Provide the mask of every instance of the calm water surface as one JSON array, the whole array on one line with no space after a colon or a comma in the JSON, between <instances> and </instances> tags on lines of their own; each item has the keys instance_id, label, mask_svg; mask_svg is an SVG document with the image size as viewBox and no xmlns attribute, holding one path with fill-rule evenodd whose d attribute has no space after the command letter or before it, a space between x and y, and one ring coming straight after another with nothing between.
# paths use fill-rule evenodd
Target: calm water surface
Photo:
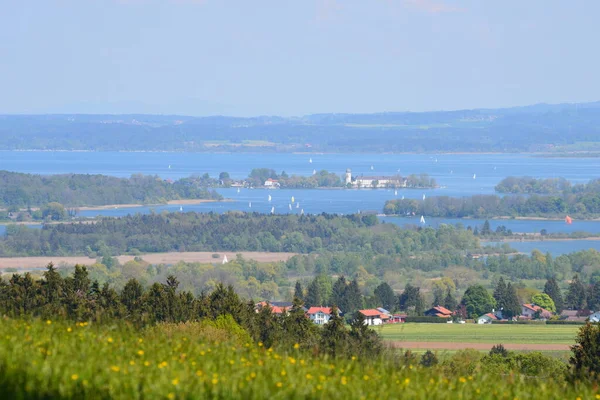
<instances>
[{"instance_id":1,"label":"calm water surface","mask_svg":"<svg viewBox=\"0 0 600 400\"><path fill-rule=\"evenodd\" d=\"M436 179L441 188L428 190L402 189L396 195L393 190L287 190L241 189L219 189L218 192L231 201L182 206L182 211L219 212L237 210L267 213L274 209L274 213L337 213L344 214L369 211L381 212L385 201L402 197L418 199L437 195L466 196L477 194L493 194L495 185L504 177L528 175L539 178L562 177L578 184L598 177L600 158L579 158L575 159L536 157L529 154L324 154L228 154L125 152L20 152L0 151L0 170L45 174L70 173L102 174L123 177L138 173L155 175L173 179L206 173L214 177L224 170L234 178L239 179L247 177L252 168L271 168L279 172L308 176L314 171L324 169L341 175L349 167L355 175L403 175L426 173ZM600 233L600 221L575 221L571 226L559 221L515 220L490 220L492 230L501 224L516 232L538 232L545 228L549 233L583 231ZM81 211L80 216L92 217L98 215L117 216L154 211L180 211L180 206L166 206L122 208L98 211ZM442 223L482 226L484 221L432 218L425 216L427 225L435 227ZM594 245L598 242L587 244L582 242L544 242L544 246L554 246L557 252L580 245ZM381 217L384 221L401 225L419 223L418 218ZM0 235L6 230L0 225ZM272 201L268 202L268 195L272 195ZM290 202L293 195L295 202ZM533 245L529 242L522 245Z\"/></svg>"}]
</instances>

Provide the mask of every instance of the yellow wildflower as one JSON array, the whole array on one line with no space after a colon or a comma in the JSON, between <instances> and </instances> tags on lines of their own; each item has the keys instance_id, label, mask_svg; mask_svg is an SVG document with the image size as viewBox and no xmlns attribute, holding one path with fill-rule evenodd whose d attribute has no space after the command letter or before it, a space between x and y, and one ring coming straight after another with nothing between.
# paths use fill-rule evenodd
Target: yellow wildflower
<instances>
[{"instance_id":1,"label":"yellow wildflower","mask_svg":"<svg viewBox=\"0 0 600 400\"><path fill-rule=\"evenodd\" d=\"M407 385L410 383L410 378L407 378L404 380L404 384Z\"/></svg>"},{"instance_id":2,"label":"yellow wildflower","mask_svg":"<svg viewBox=\"0 0 600 400\"><path fill-rule=\"evenodd\" d=\"M283 386L282 382L277 382L276 385L279 389L280 388Z\"/></svg>"},{"instance_id":3,"label":"yellow wildflower","mask_svg":"<svg viewBox=\"0 0 600 400\"><path fill-rule=\"evenodd\" d=\"M109 343L113 343L113 341L112 337L108 337L110 338L107 338L107 342Z\"/></svg>"},{"instance_id":4,"label":"yellow wildflower","mask_svg":"<svg viewBox=\"0 0 600 400\"><path fill-rule=\"evenodd\" d=\"M71 377L71 379L75 381L75 380L79 380L77 379L79 378L77 374L73 374Z\"/></svg>"},{"instance_id":5,"label":"yellow wildflower","mask_svg":"<svg viewBox=\"0 0 600 400\"><path fill-rule=\"evenodd\" d=\"M295 348L293 349L299 349L299 347L300 347L298 343L295 343L293 347Z\"/></svg>"},{"instance_id":6,"label":"yellow wildflower","mask_svg":"<svg viewBox=\"0 0 600 400\"><path fill-rule=\"evenodd\" d=\"M203 376L203 371L199 370L197 370L196 373L197 376L199 377Z\"/></svg>"},{"instance_id":7,"label":"yellow wildflower","mask_svg":"<svg viewBox=\"0 0 600 400\"><path fill-rule=\"evenodd\" d=\"M171 383L176 386L179 384L179 380L180 379L176 378L172 380Z\"/></svg>"},{"instance_id":8,"label":"yellow wildflower","mask_svg":"<svg viewBox=\"0 0 600 400\"><path fill-rule=\"evenodd\" d=\"M366 382L367 381L369 380L369 376L368 375L364 375L363 378Z\"/></svg>"},{"instance_id":9,"label":"yellow wildflower","mask_svg":"<svg viewBox=\"0 0 600 400\"><path fill-rule=\"evenodd\" d=\"M145 361L144 364L145 366L149 366L150 364L150 362L149 361Z\"/></svg>"},{"instance_id":10,"label":"yellow wildflower","mask_svg":"<svg viewBox=\"0 0 600 400\"><path fill-rule=\"evenodd\" d=\"M213 378L211 382L212 382L213 385L216 385L218 383L218 379L217 378Z\"/></svg>"},{"instance_id":11,"label":"yellow wildflower","mask_svg":"<svg viewBox=\"0 0 600 400\"><path fill-rule=\"evenodd\" d=\"M460 377L459 380L461 383L466 383L467 380L463 377Z\"/></svg>"},{"instance_id":12,"label":"yellow wildflower","mask_svg":"<svg viewBox=\"0 0 600 400\"><path fill-rule=\"evenodd\" d=\"M68 327L67 330L67 332L72 332L72 328L70 327Z\"/></svg>"},{"instance_id":13,"label":"yellow wildflower","mask_svg":"<svg viewBox=\"0 0 600 400\"><path fill-rule=\"evenodd\" d=\"M286 371L284 370L281 371L281 376L286 376Z\"/></svg>"},{"instance_id":14,"label":"yellow wildflower","mask_svg":"<svg viewBox=\"0 0 600 400\"><path fill-rule=\"evenodd\" d=\"M116 366L111 366L111 368L110 369L115 372L119 372L120 371L120 367Z\"/></svg>"},{"instance_id":15,"label":"yellow wildflower","mask_svg":"<svg viewBox=\"0 0 600 400\"><path fill-rule=\"evenodd\" d=\"M144 351L142 350L138 350L137 354L140 356L143 356L144 355Z\"/></svg>"},{"instance_id":16,"label":"yellow wildflower","mask_svg":"<svg viewBox=\"0 0 600 400\"><path fill-rule=\"evenodd\" d=\"M169 399L173 399L175 398L175 394L173 393L168 393L167 398Z\"/></svg>"},{"instance_id":17,"label":"yellow wildflower","mask_svg":"<svg viewBox=\"0 0 600 400\"><path fill-rule=\"evenodd\" d=\"M347 383L347 379L344 375L343 377L342 375L341 380L342 385L346 385Z\"/></svg>"},{"instance_id":18,"label":"yellow wildflower","mask_svg":"<svg viewBox=\"0 0 600 400\"><path fill-rule=\"evenodd\" d=\"M47 320L46 323L47 324L49 325L53 322L51 320Z\"/></svg>"},{"instance_id":19,"label":"yellow wildflower","mask_svg":"<svg viewBox=\"0 0 600 400\"><path fill-rule=\"evenodd\" d=\"M132 366L135 365L135 361L132 360L128 363Z\"/></svg>"}]
</instances>

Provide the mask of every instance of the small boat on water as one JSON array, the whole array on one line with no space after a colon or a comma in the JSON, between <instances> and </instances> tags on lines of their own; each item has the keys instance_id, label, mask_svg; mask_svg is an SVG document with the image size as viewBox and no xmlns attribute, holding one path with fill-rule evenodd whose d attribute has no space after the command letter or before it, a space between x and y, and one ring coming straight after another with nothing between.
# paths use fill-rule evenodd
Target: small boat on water
<instances>
[{"instance_id":1,"label":"small boat on water","mask_svg":"<svg viewBox=\"0 0 600 400\"><path fill-rule=\"evenodd\" d=\"M374 166L372 164L370 168L372 170L374 170Z\"/></svg>"},{"instance_id":2,"label":"small boat on water","mask_svg":"<svg viewBox=\"0 0 600 400\"><path fill-rule=\"evenodd\" d=\"M224 264L228 263L228 260L226 255L224 255L224 257L222 261L222 264Z\"/></svg>"},{"instance_id":3,"label":"small boat on water","mask_svg":"<svg viewBox=\"0 0 600 400\"><path fill-rule=\"evenodd\" d=\"M421 224L425 224L425 221L424 216L421 216L420 221Z\"/></svg>"},{"instance_id":4,"label":"small boat on water","mask_svg":"<svg viewBox=\"0 0 600 400\"><path fill-rule=\"evenodd\" d=\"M293 195L291 198L291 203L294 203L295 201L295 199Z\"/></svg>"},{"instance_id":5,"label":"small boat on water","mask_svg":"<svg viewBox=\"0 0 600 400\"><path fill-rule=\"evenodd\" d=\"M271 195L268 195L268 200L270 203L272 199Z\"/></svg>"},{"instance_id":6,"label":"small boat on water","mask_svg":"<svg viewBox=\"0 0 600 400\"><path fill-rule=\"evenodd\" d=\"M288 204L290 212L292 209L292 205L290 204Z\"/></svg>"},{"instance_id":7,"label":"small boat on water","mask_svg":"<svg viewBox=\"0 0 600 400\"><path fill-rule=\"evenodd\" d=\"M395 196L399 195L398 194L397 190L395 190L394 193Z\"/></svg>"},{"instance_id":8,"label":"small boat on water","mask_svg":"<svg viewBox=\"0 0 600 400\"><path fill-rule=\"evenodd\" d=\"M181 205L179 211L182 212L183 212L183 208Z\"/></svg>"},{"instance_id":9,"label":"small boat on water","mask_svg":"<svg viewBox=\"0 0 600 400\"><path fill-rule=\"evenodd\" d=\"M240 188L237 188L237 192L239 195L240 191Z\"/></svg>"},{"instance_id":10,"label":"small boat on water","mask_svg":"<svg viewBox=\"0 0 600 400\"><path fill-rule=\"evenodd\" d=\"M304 214L304 210L302 209L301 208L300 214L303 215Z\"/></svg>"},{"instance_id":11,"label":"small boat on water","mask_svg":"<svg viewBox=\"0 0 600 400\"><path fill-rule=\"evenodd\" d=\"M403 196L400 198L403 200L406 198Z\"/></svg>"},{"instance_id":12,"label":"small boat on water","mask_svg":"<svg viewBox=\"0 0 600 400\"><path fill-rule=\"evenodd\" d=\"M248 206L249 206L250 209L252 207L252 203L250 201Z\"/></svg>"},{"instance_id":13,"label":"small boat on water","mask_svg":"<svg viewBox=\"0 0 600 400\"><path fill-rule=\"evenodd\" d=\"M309 158L309 163L312 163L313 162L312 158Z\"/></svg>"},{"instance_id":14,"label":"small boat on water","mask_svg":"<svg viewBox=\"0 0 600 400\"><path fill-rule=\"evenodd\" d=\"M271 210L271 214L274 214L275 210L275 207L272 207Z\"/></svg>"},{"instance_id":15,"label":"small boat on water","mask_svg":"<svg viewBox=\"0 0 600 400\"><path fill-rule=\"evenodd\" d=\"M296 203L296 207L297 209L300 208L300 203L298 203L300 202Z\"/></svg>"},{"instance_id":16,"label":"small boat on water","mask_svg":"<svg viewBox=\"0 0 600 400\"><path fill-rule=\"evenodd\" d=\"M476 174L474 174L473 177L473 179L476 179Z\"/></svg>"},{"instance_id":17,"label":"small boat on water","mask_svg":"<svg viewBox=\"0 0 600 400\"><path fill-rule=\"evenodd\" d=\"M425 200L426 199L426 195L424 194L423 193L422 200Z\"/></svg>"},{"instance_id":18,"label":"small boat on water","mask_svg":"<svg viewBox=\"0 0 600 400\"><path fill-rule=\"evenodd\" d=\"M313 175L316 175L316 169L313 170Z\"/></svg>"},{"instance_id":19,"label":"small boat on water","mask_svg":"<svg viewBox=\"0 0 600 400\"><path fill-rule=\"evenodd\" d=\"M571 217L567 215L565 219L566 224L572 224L573 221Z\"/></svg>"}]
</instances>

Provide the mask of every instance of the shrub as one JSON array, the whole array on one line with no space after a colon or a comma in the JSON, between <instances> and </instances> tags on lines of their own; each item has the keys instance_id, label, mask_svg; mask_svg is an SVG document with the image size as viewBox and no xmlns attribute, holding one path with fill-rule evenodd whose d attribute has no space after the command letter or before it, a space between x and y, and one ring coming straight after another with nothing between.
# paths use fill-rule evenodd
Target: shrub
<instances>
[{"instance_id":1,"label":"shrub","mask_svg":"<svg viewBox=\"0 0 600 400\"><path fill-rule=\"evenodd\" d=\"M571 347L572 355L569 361L572 367L571 380L593 381L597 381L600 370L600 324L595 324L587 323L581 327L576 338L576 344Z\"/></svg>"},{"instance_id":2,"label":"shrub","mask_svg":"<svg viewBox=\"0 0 600 400\"><path fill-rule=\"evenodd\" d=\"M424 353L422 357L421 356L420 364L425 367L431 367L438 364L438 360L436 354L435 354L429 350L428 350Z\"/></svg>"},{"instance_id":3,"label":"shrub","mask_svg":"<svg viewBox=\"0 0 600 400\"><path fill-rule=\"evenodd\" d=\"M220 258L220 255L217 253L213 253L212 256L213 259L216 259Z\"/></svg>"},{"instance_id":4,"label":"shrub","mask_svg":"<svg viewBox=\"0 0 600 400\"><path fill-rule=\"evenodd\" d=\"M411 316L406 318L406 322L409 323L447 323L448 319L436 317L420 316Z\"/></svg>"},{"instance_id":5,"label":"shrub","mask_svg":"<svg viewBox=\"0 0 600 400\"><path fill-rule=\"evenodd\" d=\"M489 355L499 355L503 357L508 357L509 355L509 353L502 344L498 344L493 346L489 353Z\"/></svg>"}]
</instances>

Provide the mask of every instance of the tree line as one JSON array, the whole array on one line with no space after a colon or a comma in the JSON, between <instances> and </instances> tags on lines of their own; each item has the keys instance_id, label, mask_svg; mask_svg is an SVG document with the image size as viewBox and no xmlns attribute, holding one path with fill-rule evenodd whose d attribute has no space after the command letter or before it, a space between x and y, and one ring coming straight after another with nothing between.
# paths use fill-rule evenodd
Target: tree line
<instances>
[{"instance_id":1,"label":"tree line","mask_svg":"<svg viewBox=\"0 0 600 400\"><path fill-rule=\"evenodd\" d=\"M21 226L8 226L4 236L0 237L0 256L33 255L87 255L106 254L113 255L173 251L257 251L306 253L327 251L336 252L343 251L393 255L427 251L463 252L464 249L479 248L478 241L471 233L451 227L441 229L405 230L391 224L380 224L376 216L360 214L341 216L327 214L315 215L268 215L256 213L189 213L169 213L127 216L119 218L102 218L93 223L75 223L47 224L41 229L31 229Z\"/></svg>"},{"instance_id":2,"label":"tree line","mask_svg":"<svg viewBox=\"0 0 600 400\"><path fill-rule=\"evenodd\" d=\"M284 346L290 348L295 345L303 349L332 356L363 355L376 356L382 351L382 344L378 334L367 327L361 314L356 313L348 329L334 306L332 319L322 329L307 318L300 299L295 299L291 311L281 316L273 313L268 305L257 310L254 302L241 299L231 286L220 284L211 292L195 296L191 292L179 290L179 281L172 275L168 276L165 283L155 283L146 289L136 279L130 279L120 292L106 283L102 285L90 279L86 267L77 265L71 275L63 278L51 263L40 280L36 280L28 273L22 275L14 274L8 282L0 278L0 314L17 318L36 317L46 319L59 319L100 322L125 321L137 327L152 325L164 322L177 323L207 319L217 321L221 318L231 318L248 332L251 338L267 347Z\"/></svg>"},{"instance_id":3,"label":"tree line","mask_svg":"<svg viewBox=\"0 0 600 400\"><path fill-rule=\"evenodd\" d=\"M8 212L17 212L21 209L26 208L42 207L52 202L59 203L66 207L93 206L119 204L138 204L161 203L171 200L188 199L221 199L220 195L201 186L189 179L182 179L174 181L161 179L157 176L135 174L128 178L120 178L102 175L78 174L43 175L0 171L0 207L6 208Z\"/></svg>"},{"instance_id":4,"label":"tree line","mask_svg":"<svg viewBox=\"0 0 600 400\"><path fill-rule=\"evenodd\" d=\"M423 215L427 217L464 218L480 218L530 216L541 217L559 217L564 218L567 214L577 218L591 218L600 216L600 189L592 192L570 193L551 195L511 196L485 195L475 195L468 197L460 197L438 196L430 197L423 200L403 199L387 200L383 210L385 214L404 216Z\"/></svg>"}]
</instances>

